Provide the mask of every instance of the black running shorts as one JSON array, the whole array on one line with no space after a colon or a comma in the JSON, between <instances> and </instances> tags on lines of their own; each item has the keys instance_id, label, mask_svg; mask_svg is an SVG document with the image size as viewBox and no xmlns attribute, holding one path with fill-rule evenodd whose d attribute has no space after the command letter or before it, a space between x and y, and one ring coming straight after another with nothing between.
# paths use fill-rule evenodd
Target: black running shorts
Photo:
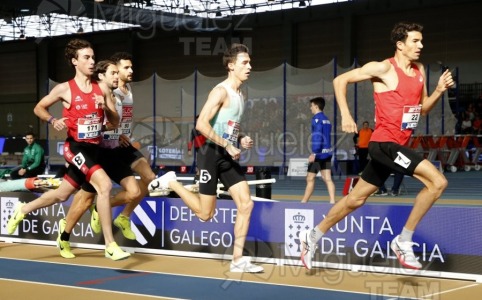
<instances>
[{"instance_id":1,"label":"black running shorts","mask_svg":"<svg viewBox=\"0 0 482 300\"><path fill-rule=\"evenodd\" d=\"M409 148L392 142L370 142L368 147L369 153L371 159L364 170L361 176L362 179L369 183L379 187L383 185L386 180L394 171L406 175L413 176L415 168L425 159L421 155Z\"/></svg>"},{"instance_id":2,"label":"black running shorts","mask_svg":"<svg viewBox=\"0 0 482 300\"><path fill-rule=\"evenodd\" d=\"M89 181L91 176L96 170L101 169L99 162L99 155L100 147L96 144L82 142L78 142L70 138L65 141L64 148L64 157L69 164L64 179L68 181L73 186L79 189L84 183Z\"/></svg>"},{"instance_id":3,"label":"black running shorts","mask_svg":"<svg viewBox=\"0 0 482 300\"><path fill-rule=\"evenodd\" d=\"M216 195L218 179L222 182L226 190L232 186L242 181L246 180L241 168L238 162L233 160L227 151L223 147L210 143L205 143L202 147L198 149L197 155L198 159L199 179L199 193L206 195Z\"/></svg>"},{"instance_id":4,"label":"black running shorts","mask_svg":"<svg viewBox=\"0 0 482 300\"><path fill-rule=\"evenodd\" d=\"M99 160L102 167L110 178L110 179L120 185L121 180L125 178L130 176L134 176L134 173L131 168L128 160L136 156L129 150L122 151L118 151L119 147L113 149L105 148L101 148L99 156ZM95 188L91 184L86 182L82 186L82 190L92 193L96 193ZM139 151L138 150L132 147L135 151Z\"/></svg>"}]
</instances>

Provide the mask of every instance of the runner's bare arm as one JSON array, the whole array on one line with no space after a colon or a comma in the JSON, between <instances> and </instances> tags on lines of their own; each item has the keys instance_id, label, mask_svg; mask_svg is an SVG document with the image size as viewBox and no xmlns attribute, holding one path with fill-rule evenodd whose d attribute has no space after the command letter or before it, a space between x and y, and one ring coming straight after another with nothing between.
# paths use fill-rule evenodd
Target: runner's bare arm
<instances>
[{"instance_id":1,"label":"runner's bare arm","mask_svg":"<svg viewBox=\"0 0 482 300\"><path fill-rule=\"evenodd\" d=\"M42 120L46 121L53 125L55 129L60 130L65 129L64 118L60 118L58 119L51 115L47 109L57 102L62 101L65 108L70 107L70 88L67 82L64 82L54 87L49 94L43 97L37 104L34 109L34 114Z\"/></svg>"},{"instance_id":2,"label":"runner's bare arm","mask_svg":"<svg viewBox=\"0 0 482 300\"><path fill-rule=\"evenodd\" d=\"M196 123L196 129L207 138L213 142L223 147L225 146L226 142L223 138L215 133L212 126L211 126L210 122L214 117L215 115L223 105L227 96L227 92L224 88L220 87L215 87L210 93L207 100L200 113L198 119Z\"/></svg>"},{"instance_id":3,"label":"runner's bare arm","mask_svg":"<svg viewBox=\"0 0 482 300\"><path fill-rule=\"evenodd\" d=\"M116 100L114 95L111 90L107 85L103 84L99 84L104 94L104 111L106 114L107 119L110 124L110 127L114 129L119 127L120 121L120 117L115 107L115 102Z\"/></svg>"},{"instance_id":4,"label":"runner's bare arm","mask_svg":"<svg viewBox=\"0 0 482 300\"><path fill-rule=\"evenodd\" d=\"M342 74L336 77L333 82L336 100L341 112L342 122L342 131L350 133L357 133L357 126L352 117L348 106L347 97L347 88L348 84L381 77L388 72L390 65L386 60L382 62L370 62L361 67Z\"/></svg>"}]
</instances>

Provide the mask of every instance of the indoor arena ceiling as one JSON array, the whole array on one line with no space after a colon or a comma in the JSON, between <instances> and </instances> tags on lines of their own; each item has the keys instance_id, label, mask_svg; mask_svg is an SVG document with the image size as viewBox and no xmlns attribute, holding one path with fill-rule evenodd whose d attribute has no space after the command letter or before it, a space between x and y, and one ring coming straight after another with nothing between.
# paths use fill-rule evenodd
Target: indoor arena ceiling
<instances>
[{"instance_id":1,"label":"indoor arena ceiling","mask_svg":"<svg viewBox=\"0 0 482 300\"><path fill-rule=\"evenodd\" d=\"M139 0L10 0L0 0L0 41L6 41L30 38L41 38L51 36L66 35L87 32L123 29L132 27L149 28L155 25L163 28L170 29L185 26L196 29L202 29L203 19L227 18L232 15L240 15L279 10L304 8L311 6L348 1L348 0L311 0L305 1L293 0Z\"/></svg>"}]
</instances>

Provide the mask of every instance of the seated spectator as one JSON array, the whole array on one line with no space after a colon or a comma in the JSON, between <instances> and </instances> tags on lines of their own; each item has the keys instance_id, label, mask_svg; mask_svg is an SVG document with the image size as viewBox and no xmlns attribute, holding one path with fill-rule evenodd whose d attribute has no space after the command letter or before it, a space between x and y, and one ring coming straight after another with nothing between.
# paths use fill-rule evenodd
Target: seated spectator
<instances>
[{"instance_id":1,"label":"seated spectator","mask_svg":"<svg viewBox=\"0 0 482 300\"><path fill-rule=\"evenodd\" d=\"M464 114L464 118L461 124L461 133L464 134L470 134L472 131L472 122L470 119L470 118L469 114Z\"/></svg>"},{"instance_id":2,"label":"seated spectator","mask_svg":"<svg viewBox=\"0 0 482 300\"><path fill-rule=\"evenodd\" d=\"M481 134L481 129L482 121L478 113L476 113L473 121L472 122L472 134L477 134L475 135Z\"/></svg>"},{"instance_id":3,"label":"seated spectator","mask_svg":"<svg viewBox=\"0 0 482 300\"><path fill-rule=\"evenodd\" d=\"M34 133L30 132L25 135L25 140L28 144L23 153L23 158L20 166L12 170L10 174L11 179L15 179L35 177L44 172L45 168L44 154L44 150L42 146L35 142L35 138Z\"/></svg>"},{"instance_id":4,"label":"seated spectator","mask_svg":"<svg viewBox=\"0 0 482 300\"><path fill-rule=\"evenodd\" d=\"M469 116L470 121L473 121L475 117L475 109L473 103L469 103L466 109L465 114Z\"/></svg>"}]
</instances>

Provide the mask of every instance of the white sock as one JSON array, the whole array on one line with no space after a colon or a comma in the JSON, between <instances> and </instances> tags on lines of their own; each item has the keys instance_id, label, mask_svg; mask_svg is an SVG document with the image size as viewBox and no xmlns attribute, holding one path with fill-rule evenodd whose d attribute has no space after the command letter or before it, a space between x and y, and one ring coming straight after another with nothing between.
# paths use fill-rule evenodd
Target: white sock
<instances>
[{"instance_id":1,"label":"white sock","mask_svg":"<svg viewBox=\"0 0 482 300\"><path fill-rule=\"evenodd\" d=\"M310 238L313 243L317 243L322 237L324 234L318 227L317 225L313 230L311 230L310 234Z\"/></svg>"},{"instance_id":2,"label":"white sock","mask_svg":"<svg viewBox=\"0 0 482 300\"><path fill-rule=\"evenodd\" d=\"M399 237L400 242L411 242L413 237L414 231L409 230L404 227L400 235L400 239Z\"/></svg>"}]
</instances>

